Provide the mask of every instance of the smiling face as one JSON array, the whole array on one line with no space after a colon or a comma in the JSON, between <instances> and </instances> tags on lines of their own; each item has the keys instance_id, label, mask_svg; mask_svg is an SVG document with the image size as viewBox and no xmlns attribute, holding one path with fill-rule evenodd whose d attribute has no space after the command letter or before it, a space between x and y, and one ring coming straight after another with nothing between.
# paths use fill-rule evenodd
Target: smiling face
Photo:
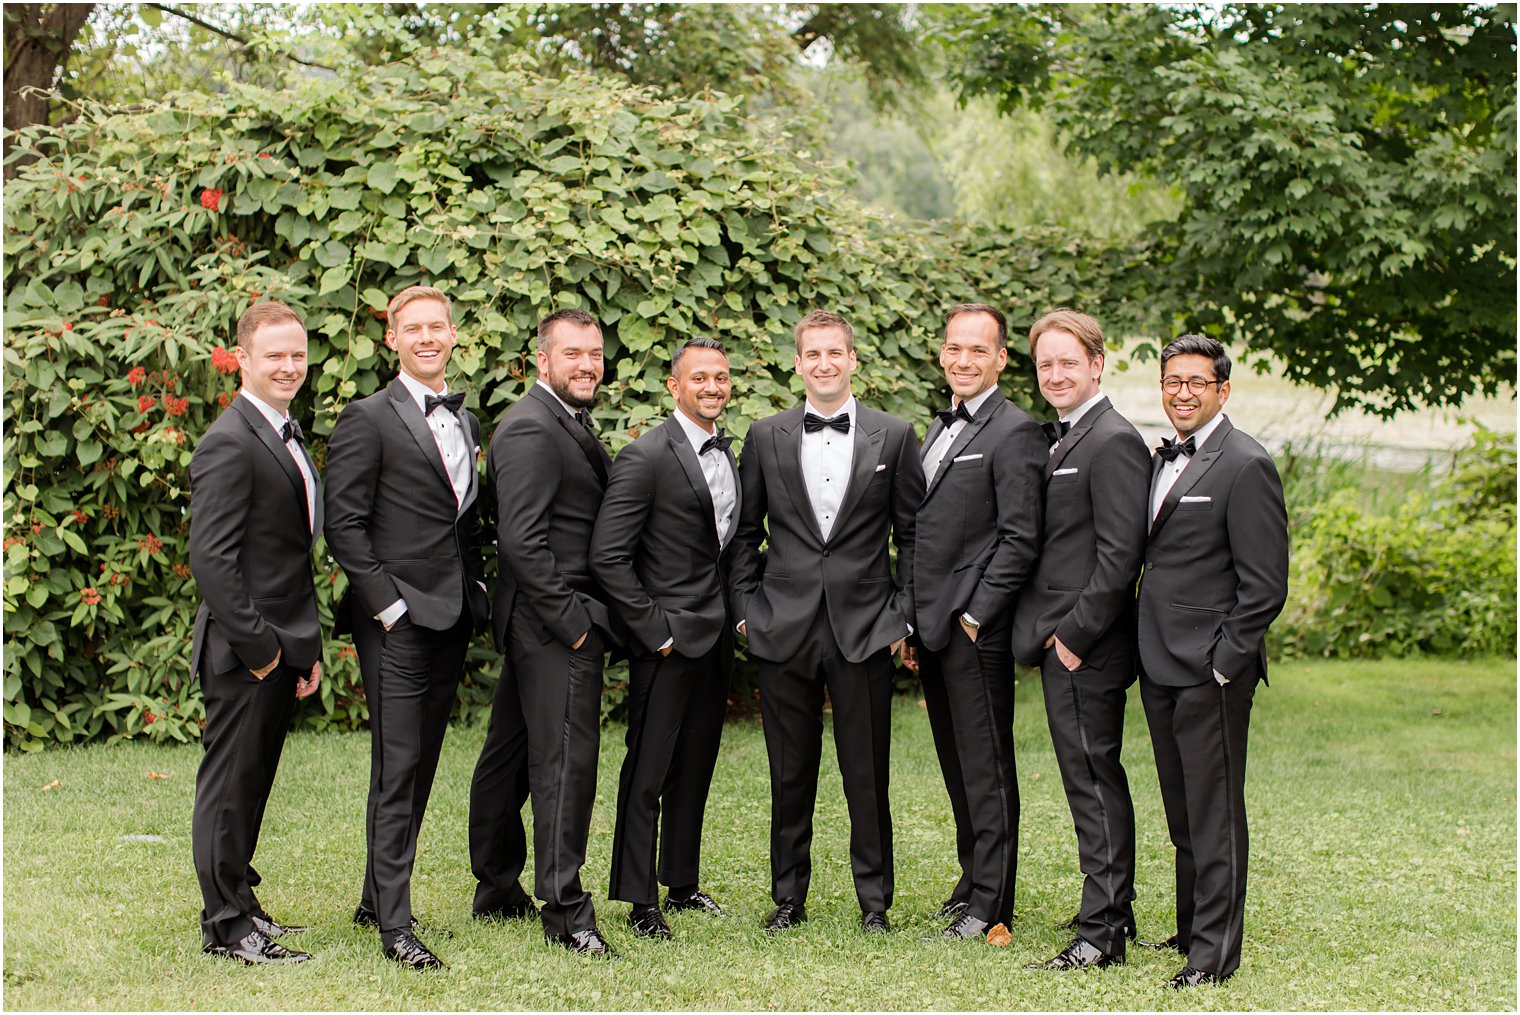
<instances>
[{"instance_id":1,"label":"smiling face","mask_svg":"<svg viewBox=\"0 0 1520 1015\"><path fill-rule=\"evenodd\" d=\"M1229 396L1230 382L1215 383L1216 377L1213 360L1207 356L1181 353L1170 358L1163 369L1162 383L1174 378L1182 382L1175 395L1162 391L1163 409L1180 437L1186 438L1213 419L1222 409ZM1188 386L1189 380L1201 380L1209 382L1201 393L1194 393Z\"/></svg>"},{"instance_id":2,"label":"smiling face","mask_svg":"<svg viewBox=\"0 0 1520 1015\"><path fill-rule=\"evenodd\" d=\"M991 315L984 313L959 313L948 321L939 359L952 392L961 402L974 398L994 385L1007 361L1007 349L998 345L998 323Z\"/></svg>"},{"instance_id":3,"label":"smiling face","mask_svg":"<svg viewBox=\"0 0 1520 1015\"><path fill-rule=\"evenodd\" d=\"M1064 416L1094 397L1098 392L1104 361L1102 354L1090 357L1088 351L1074 334L1063 329L1053 328L1040 334L1036 347L1035 363L1040 391L1051 406Z\"/></svg>"},{"instance_id":4,"label":"smiling face","mask_svg":"<svg viewBox=\"0 0 1520 1015\"><path fill-rule=\"evenodd\" d=\"M434 392L441 392L445 384L444 378L446 366L457 338L457 333L450 320L448 307L437 299L419 298L406 303L394 313L385 337L387 346L398 353L400 369Z\"/></svg>"},{"instance_id":5,"label":"smiling face","mask_svg":"<svg viewBox=\"0 0 1520 1015\"><path fill-rule=\"evenodd\" d=\"M591 407L603 374L603 340L600 330L594 325L568 320L554 321L543 347L536 353L539 375L562 401L576 409Z\"/></svg>"},{"instance_id":6,"label":"smiling face","mask_svg":"<svg viewBox=\"0 0 1520 1015\"><path fill-rule=\"evenodd\" d=\"M731 397L731 383L727 357L716 349L690 348L683 352L673 374L667 381L667 386L679 409L694 422L703 423L710 432Z\"/></svg>"},{"instance_id":7,"label":"smiling face","mask_svg":"<svg viewBox=\"0 0 1520 1015\"><path fill-rule=\"evenodd\" d=\"M279 411L288 412L289 404L302 385L307 373L307 337L304 326L294 321L261 324L249 337L247 343L236 345L235 353L241 372L243 386L252 394Z\"/></svg>"},{"instance_id":8,"label":"smiling face","mask_svg":"<svg viewBox=\"0 0 1520 1015\"><path fill-rule=\"evenodd\" d=\"M797 351L795 357L795 370L802 376L808 400L820 411L831 413L849 399L852 374L858 363L846 332L840 327L830 325L804 329L797 337Z\"/></svg>"}]
</instances>

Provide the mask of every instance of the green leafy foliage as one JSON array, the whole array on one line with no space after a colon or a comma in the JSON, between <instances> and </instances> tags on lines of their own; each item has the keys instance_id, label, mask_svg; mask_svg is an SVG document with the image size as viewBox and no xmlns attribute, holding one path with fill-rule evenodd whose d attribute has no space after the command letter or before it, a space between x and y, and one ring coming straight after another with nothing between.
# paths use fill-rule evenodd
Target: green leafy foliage
<instances>
[{"instance_id":1,"label":"green leafy foliage","mask_svg":"<svg viewBox=\"0 0 1520 1015\"><path fill-rule=\"evenodd\" d=\"M1157 225L1152 297L1183 319L1188 327L1277 354L1290 378L1336 391L1336 407L1359 406L1388 414L1413 405L1450 405L1476 390L1492 394L1515 374L1516 42L1514 5L1391 5L970 5L947 17L951 72L964 96L992 94L1008 109L1027 104L1046 110L1073 152L1093 159L1104 172L1144 172L1180 189L1185 203L1176 221Z\"/></svg>"},{"instance_id":2,"label":"green leafy foliage","mask_svg":"<svg viewBox=\"0 0 1520 1015\"><path fill-rule=\"evenodd\" d=\"M727 424L741 436L750 421L794 403L802 388L792 369L791 325L815 305L843 311L860 332L858 395L918 424L946 397L934 357L944 306L978 298L1006 308L1016 332L1053 304L1081 304L1120 330L1143 317L1128 261L1052 230L1007 233L906 230L868 214L779 140L754 138L730 97L677 101L587 75L544 77L527 60L427 50L394 62L273 89L248 83L115 114L87 104L69 125L23 131L18 148L38 155L6 189L6 278L5 729L9 744L28 748L105 736L195 737L203 713L186 665L196 592L187 568L187 466L196 441L237 388L227 354L235 320L251 301L275 296L296 306L308 324L312 369L295 409L319 466L338 411L390 381L396 367L383 342L386 297L411 283L437 284L452 295L460 336L451 374L489 430L533 379L531 341L536 322L553 307L585 306L603 322L609 366L596 420L614 451L669 409L663 386L671 345L693 334L712 334L728 344L737 387ZM321 694L301 706L302 722L349 729L367 718L351 646L331 644ZM467 713L488 702L499 661L482 643L474 648L460 701ZM319 546L319 594L325 623L347 580ZM1033 387L1028 372L1009 371L1010 394L1029 405ZM609 709L620 701L620 676L609 672Z\"/></svg>"}]
</instances>

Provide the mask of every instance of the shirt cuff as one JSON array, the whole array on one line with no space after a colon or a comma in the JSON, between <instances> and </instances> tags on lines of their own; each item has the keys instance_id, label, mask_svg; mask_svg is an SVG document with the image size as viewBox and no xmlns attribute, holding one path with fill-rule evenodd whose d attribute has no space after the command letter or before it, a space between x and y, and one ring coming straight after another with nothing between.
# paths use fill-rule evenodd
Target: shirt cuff
<instances>
[{"instance_id":1,"label":"shirt cuff","mask_svg":"<svg viewBox=\"0 0 1520 1015\"><path fill-rule=\"evenodd\" d=\"M972 627L980 627L980 622L978 621L967 612L963 612L961 616L962 621Z\"/></svg>"},{"instance_id":2,"label":"shirt cuff","mask_svg":"<svg viewBox=\"0 0 1520 1015\"><path fill-rule=\"evenodd\" d=\"M745 624L745 620L742 619L735 624L735 630L740 633L744 633Z\"/></svg>"},{"instance_id":3,"label":"shirt cuff","mask_svg":"<svg viewBox=\"0 0 1520 1015\"><path fill-rule=\"evenodd\" d=\"M1216 669L1212 670L1214 678L1219 685L1223 686L1230 683L1230 678L1226 677Z\"/></svg>"},{"instance_id":4,"label":"shirt cuff","mask_svg":"<svg viewBox=\"0 0 1520 1015\"><path fill-rule=\"evenodd\" d=\"M664 643L656 650L664 653L665 650L673 647L674 641L673 636L666 639Z\"/></svg>"},{"instance_id":5,"label":"shirt cuff","mask_svg":"<svg viewBox=\"0 0 1520 1015\"><path fill-rule=\"evenodd\" d=\"M384 628L389 629L407 612L407 605L404 599L398 599L374 617Z\"/></svg>"}]
</instances>

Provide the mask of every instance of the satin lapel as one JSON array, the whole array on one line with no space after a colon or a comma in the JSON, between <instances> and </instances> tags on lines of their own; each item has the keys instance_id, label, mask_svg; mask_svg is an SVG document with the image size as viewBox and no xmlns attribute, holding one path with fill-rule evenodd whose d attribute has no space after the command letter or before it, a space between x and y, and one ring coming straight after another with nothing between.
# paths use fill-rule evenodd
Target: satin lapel
<instances>
[{"instance_id":1,"label":"satin lapel","mask_svg":"<svg viewBox=\"0 0 1520 1015\"><path fill-rule=\"evenodd\" d=\"M303 445L301 451L313 480L313 499L315 506L315 519L312 525L312 540L313 544L322 533L325 520L322 480L313 460ZM301 494L304 502L304 482Z\"/></svg>"},{"instance_id":2,"label":"satin lapel","mask_svg":"<svg viewBox=\"0 0 1520 1015\"><path fill-rule=\"evenodd\" d=\"M664 425L672 453L681 466L692 489L701 505L706 530L711 533L715 544L721 543L721 536L716 530L715 509L704 473L701 468L698 450L690 444L679 422L672 417Z\"/></svg>"},{"instance_id":3,"label":"satin lapel","mask_svg":"<svg viewBox=\"0 0 1520 1015\"><path fill-rule=\"evenodd\" d=\"M975 436L1001 409L1006 400L1000 391L994 391L985 401L973 420L962 427L943 457L933 479L927 487L924 500L927 501L941 482L954 458L964 450Z\"/></svg>"},{"instance_id":4,"label":"satin lapel","mask_svg":"<svg viewBox=\"0 0 1520 1015\"><path fill-rule=\"evenodd\" d=\"M837 532L862 498L867 487L871 482L879 462L886 435L885 426L868 433L862 422L863 414L857 404L856 425L854 429L854 441L851 477L831 532Z\"/></svg>"},{"instance_id":5,"label":"satin lapel","mask_svg":"<svg viewBox=\"0 0 1520 1015\"><path fill-rule=\"evenodd\" d=\"M466 445L466 453L469 466L467 491L459 506L459 513L462 515L474 501L478 493L478 470L476 466L476 446L467 411L462 406L456 414Z\"/></svg>"},{"instance_id":6,"label":"satin lapel","mask_svg":"<svg viewBox=\"0 0 1520 1015\"><path fill-rule=\"evenodd\" d=\"M1181 497L1187 494L1203 477L1219 458L1226 444L1228 435L1234 428L1226 417L1210 437L1203 452L1197 454L1179 476L1163 501L1150 529L1151 536L1155 534L1170 516L1180 502Z\"/></svg>"},{"instance_id":7,"label":"satin lapel","mask_svg":"<svg viewBox=\"0 0 1520 1015\"><path fill-rule=\"evenodd\" d=\"M723 450L731 472L735 497L735 503L730 522L730 532L719 534L720 546L725 549L737 527L737 521L741 516L744 495L742 483L740 482L737 461L731 448Z\"/></svg>"},{"instance_id":8,"label":"satin lapel","mask_svg":"<svg viewBox=\"0 0 1520 1015\"><path fill-rule=\"evenodd\" d=\"M1044 474L1047 480L1068 454L1092 428L1101 416L1112 409L1111 403L1106 400L1099 403L1083 417L1081 425L1066 435L1048 458Z\"/></svg>"},{"instance_id":9,"label":"satin lapel","mask_svg":"<svg viewBox=\"0 0 1520 1015\"><path fill-rule=\"evenodd\" d=\"M399 379L392 382L388 390L391 401L391 406L408 430L425 459L453 496L453 486L433 435L422 412L403 383Z\"/></svg>"},{"instance_id":10,"label":"satin lapel","mask_svg":"<svg viewBox=\"0 0 1520 1015\"><path fill-rule=\"evenodd\" d=\"M308 512L304 481L294 459L278 434L259 410L245 399L238 397L232 403L254 433L275 458L291 482L301 508L301 513L310 527L312 520ZM316 477L316 470L312 466L312 475Z\"/></svg>"},{"instance_id":11,"label":"satin lapel","mask_svg":"<svg viewBox=\"0 0 1520 1015\"><path fill-rule=\"evenodd\" d=\"M792 503L797 507L810 531L820 543L824 542L802 473L800 459L800 446L804 408L800 406L783 413L776 426L776 451L780 471Z\"/></svg>"}]
</instances>

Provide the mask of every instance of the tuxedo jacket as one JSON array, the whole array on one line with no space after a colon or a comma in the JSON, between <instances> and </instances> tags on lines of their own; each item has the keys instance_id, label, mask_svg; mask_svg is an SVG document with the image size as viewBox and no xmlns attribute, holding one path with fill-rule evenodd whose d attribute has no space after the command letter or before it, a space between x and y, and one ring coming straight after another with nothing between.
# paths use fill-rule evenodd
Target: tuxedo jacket
<instances>
[{"instance_id":1,"label":"tuxedo jacket","mask_svg":"<svg viewBox=\"0 0 1520 1015\"><path fill-rule=\"evenodd\" d=\"M405 599L410 622L432 630L449 630L467 610L473 630L484 628L489 608L483 587L478 476L473 464L481 427L473 414L462 408L457 413L472 454L469 488L462 504L457 500L436 441L420 407L398 377L384 389L345 407L336 423L328 447L326 513L328 546L349 579L349 589L335 611L335 633L350 631L354 621L377 615L399 599Z\"/></svg>"},{"instance_id":2,"label":"tuxedo jacket","mask_svg":"<svg viewBox=\"0 0 1520 1015\"><path fill-rule=\"evenodd\" d=\"M972 421L964 424L942 459L918 509L912 577L916 633L923 646L935 652L944 649L964 612L985 625L1010 612L1036 561L1042 524L1042 471L1049 447L1040 426L996 389L989 394ZM937 418L927 432L922 454L926 454L945 429Z\"/></svg>"},{"instance_id":3,"label":"tuxedo jacket","mask_svg":"<svg viewBox=\"0 0 1520 1015\"><path fill-rule=\"evenodd\" d=\"M1042 468L1046 524L1038 566L1018 604L1014 625L1015 656L1026 665L1040 666L1046 640L1053 634L1078 657L1087 658L1106 633L1128 623L1145 546L1148 518L1150 462L1146 445L1134 427L1105 398L1090 408L1048 456Z\"/></svg>"},{"instance_id":4,"label":"tuxedo jacket","mask_svg":"<svg viewBox=\"0 0 1520 1015\"><path fill-rule=\"evenodd\" d=\"M728 558L715 523L713 501L697 454L680 422L673 416L622 449L613 465L591 541L592 571L627 626L633 645L645 652L655 652L668 640L674 638L673 651L692 659L702 656L714 646L729 626L726 595ZM733 454L727 449L721 452L740 499L732 516L736 530L743 495Z\"/></svg>"},{"instance_id":5,"label":"tuxedo jacket","mask_svg":"<svg viewBox=\"0 0 1520 1015\"><path fill-rule=\"evenodd\" d=\"M917 509L923 498L924 483L916 439L909 423L856 402L851 477L828 539L821 535L805 484L800 459L804 409L801 405L753 423L748 432L739 465L743 494L734 550L730 603L735 624L743 620L751 653L765 660L784 661L796 653L819 611L826 611L838 648L848 661L858 663L905 636L915 612L912 584ZM895 577L889 557L889 533L898 550ZM760 548L768 536L768 550L762 555Z\"/></svg>"},{"instance_id":6,"label":"tuxedo jacket","mask_svg":"<svg viewBox=\"0 0 1520 1015\"><path fill-rule=\"evenodd\" d=\"M252 403L240 396L215 421L197 445L190 467L191 501L190 566L202 596L192 635L191 678L200 672L203 658L214 672L264 667L280 652L283 663L305 671L321 658L321 638L313 576L313 546L323 527L321 482L313 461L300 449L315 483L316 524L309 518L303 476L275 429Z\"/></svg>"},{"instance_id":7,"label":"tuxedo jacket","mask_svg":"<svg viewBox=\"0 0 1520 1015\"><path fill-rule=\"evenodd\" d=\"M1287 519L1280 478L1270 455L1254 439L1234 428L1226 417L1176 480L1150 526L1137 602L1137 645L1142 676L1165 686L1189 686L1213 679L1213 669L1232 680L1267 676L1264 640L1269 625L1281 611L1287 596L1288 546ZM1153 460L1152 484L1162 461L1158 454Z\"/></svg>"},{"instance_id":8,"label":"tuxedo jacket","mask_svg":"<svg viewBox=\"0 0 1520 1015\"><path fill-rule=\"evenodd\" d=\"M533 620L533 633L542 645L554 638L569 648L594 624L618 644L624 636L621 621L607 608L607 597L594 576L589 559L592 535L612 460L602 444L540 385L535 382L506 414L491 437L487 475L496 499L499 570L494 628L497 648L506 651L509 619L518 606Z\"/></svg>"}]
</instances>

